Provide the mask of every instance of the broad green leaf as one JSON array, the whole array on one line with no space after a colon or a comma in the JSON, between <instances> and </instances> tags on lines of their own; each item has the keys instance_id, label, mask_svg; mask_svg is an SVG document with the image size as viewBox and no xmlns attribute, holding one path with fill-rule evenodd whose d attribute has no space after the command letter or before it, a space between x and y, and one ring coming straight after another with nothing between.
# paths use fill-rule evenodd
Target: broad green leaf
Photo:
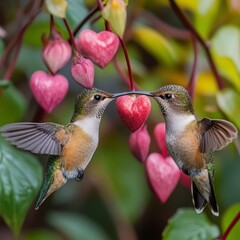
<instances>
[{"instance_id":1,"label":"broad green leaf","mask_svg":"<svg viewBox=\"0 0 240 240\"><path fill-rule=\"evenodd\" d=\"M240 56L239 52L240 44L240 29L234 26L225 26L219 29L217 32L214 36L211 42L212 46L212 52L214 56L215 61L220 72L240 91Z\"/></svg>"},{"instance_id":2,"label":"broad green leaf","mask_svg":"<svg viewBox=\"0 0 240 240\"><path fill-rule=\"evenodd\" d=\"M174 48L173 47L165 37L155 30L151 28L147 27L138 27L133 30L133 32L135 41L137 42L151 54L159 60L169 65L173 64L176 60L177 58L177 53L176 53Z\"/></svg>"},{"instance_id":3,"label":"broad green leaf","mask_svg":"<svg viewBox=\"0 0 240 240\"><path fill-rule=\"evenodd\" d=\"M10 227L16 237L18 235L22 225L25 217L31 205L33 200L38 192L42 179L42 170L41 166L35 157L29 154L19 150L9 145L4 139L0 137L0 181L0 214L8 226Z\"/></svg>"},{"instance_id":4,"label":"broad green leaf","mask_svg":"<svg viewBox=\"0 0 240 240\"><path fill-rule=\"evenodd\" d=\"M232 89L225 89L217 94L217 102L220 108L228 117L231 121L235 123L238 128L240 128L240 120L239 122L240 117L240 113L239 109L240 103L240 97L239 93L238 93Z\"/></svg>"},{"instance_id":5,"label":"broad green leaf","mask_svg":"<svg viewBox=\"0 0 240 240\"><path fill-rule=\"evenodd\" d=\"M202 240L213 239L219 236L219 230L217 226L213 224L209 221L204 213L198 214L194 212L194 210L186 208L181 208L183 209L179 209L175 215L169 219L168 224L166 227L163 232L163 240L189 239L194 240Z\"/></svg>"},{"instance_id":6,"label":"broad green leaf","mask_svg":"<svg viewBox=\"0 0 240 240\"><path fill-rule=\"evenodd\" d=\"M68 5L68 2L65 0L45 0L46 10L47 8L48 12L54 16L61 18L65 18L66 14L66 10Z\"/></svg>"},{"instance_id":7,"label":"broad green leaf","mask_svg":"<svg viewBox=\"0 0 240 240\"><path fill-rule=\"evenodd\" d=\"M210 0L212 1L206 0L198 0L197 2L198 2L195 13L195 26L198 31L203 38L207 38L209 34L209 33L212 29L212 26L216 18L216 14L218 10L220 2L219 0ZM192 2L196 2L197 1L194 1Z\"/></svg>"},{"instance_id":8,"label":"broad green leaf","mask_svg":"<svg viewBox=\"0 0 240 240\"><path fill-rule=\"evenodd\" d=\"M240 213L240 203L233 205L229 208L227 210L224 214L221 220L222 233L224 233L228 227L231 223L232 221L236 216L236 215ZM227 240L235 240L239 238L240 234L240 220L238 220L238 221L232 229L227 237Z\"/></svg>"},{"instance_id":9,"label":"broad green leaf","mask_svg":"<svg viewBox=\"0 0 240 240\"><path fill-rule=\"evenodd\" d=\"M0 89L3 88L1 89L5 89L9 87L10 85L10 81L6 80L0 80Z\"/></svg>"},{"instance_id":10,"label":"broad green leaf","mask_svg":"<svg viewBox=\"0 0 240 240\"><path fill-rule=\"evenodd\" d=\"M23 235L20 239L23 240L62 240L65 238L61 237L60 236L60 235L56 233L52 230L44 229L35 229L33 230L27 231L27 233Z\"/></svg>"},{"instance_id":11,"label":"broad green leaf","mask_svg":"<svg viewBox=\"0 0 240 240\"><path fill-rule=\"evenodd\" d=\"M67 239L76 240L82 239L89 240L107 240L109 239L104 230L95 223L86 217L78 214L67 213L61 212L52 212L47 215L47 221L49 225L60 231L64 233L65 236L67 236Z\"/></svg>"},{"instance_id":12,"label":"broad green leaf","mask_svg":"<svg viewBox=\"0 0 240 240\"><path fill-rule=\"evenodd\" d=\"M25 99L22 95L14 86L10 84L10 86L6 89L0 90L2 91L0 95L0 125L3 125L12 122L20 121L23 117L25 115L26 109L26 103Z\"/></svg>"}]
</instances>

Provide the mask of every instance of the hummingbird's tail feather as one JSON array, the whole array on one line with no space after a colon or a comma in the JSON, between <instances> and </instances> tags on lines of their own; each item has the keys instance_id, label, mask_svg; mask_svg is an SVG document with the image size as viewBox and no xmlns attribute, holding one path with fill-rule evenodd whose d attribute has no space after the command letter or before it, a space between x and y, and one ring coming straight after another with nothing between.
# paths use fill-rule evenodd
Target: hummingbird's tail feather
<instances>
[{"instance_id":1,"label":"hummingbird's tail feather","mask_svg":"<svg viewBox=\"0 0 240 240\"><path fill-rule=\"evenodd\" d=\"M37 210L41 204L45 201L47 197L64 185L67 181L60 168L60 165L59 158L52 156L50 156L48 161L47 166L45 177L41 190L40 194L35 207L35 210Z\"/></svg>"},{"instance_id":2,"label":"hummingbird's tail feather","mask_svg":"<svg viewBox=\"0 0 240 240\"><path fill-rule=\"evenodd\" d=\"M192 194L192 198L193 204L195 208L195 210L197 213L201 213L204 209L206 206L207 202L204 198L200 193L197 188L195 183L193 182L195 181L192 181L191 190Z\"/></svg>"},{"instance_id":3,"label":"hummingbird's tail feather","mask_svg":"<svg viewBox=\"0 0 240 240\"><path fill-rule=\"evenodd\" d=\"M196 175L192 177L192 189L191 187L192 194L192 198L196 213L201 213L207 205L208 205L213 215L218 216L219 216L219 211L215 195L212 176L208 173L207 169L204 169L201 174Z\"/></svg>"}]
</instances>

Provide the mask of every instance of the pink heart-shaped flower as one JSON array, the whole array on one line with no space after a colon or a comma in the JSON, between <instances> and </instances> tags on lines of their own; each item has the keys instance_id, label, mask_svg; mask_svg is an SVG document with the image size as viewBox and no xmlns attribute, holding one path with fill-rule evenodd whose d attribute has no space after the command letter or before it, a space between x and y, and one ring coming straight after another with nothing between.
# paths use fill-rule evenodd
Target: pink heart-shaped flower
<instances>
[{"instance_id":1,"label":"pink heart-shaped flower","mask_svg":"<svg viewBox=\"0 0 240 240\"><path fill-rule=\"evenodd\" d=\"M130 135L129 139L129 143L130 149L133 154L139 161L143 163L145 161L149 151L149 148L151 139L146 126L144 126L142 127Z\"/></svg>"},{"instance_id":2,"label":"pink heart-shaped flower","mask_svg":"<svg viewBox=\"0 0 240 240\"><path fill-rule=\"evenodd\" d=\"M168 155L169 157L168 148L167 150L165 135L166 137L166 127L165 123L160 123L156 125L154 129L154 136L158 145L159 149L160 147L161 154L165 159Z\"/></svg>"},{"instance_id":3,"label":"pink heart-shaped flower","mask_svg":"<svg viewBox=\"0 0 240 240\"><path fill-rule=\"evenodd\" d=\"M71 74L74 80L82 86L86 88L93 88L94 80L94 65L91 60L84 58L83 56L78 53L76 53L76 55L73 59L71 69Z\"/></svg>"},{"instance_id":4,"label":"pink heart-shaped flower","mask_svg":"<svg viewBox=\"0 0 240 240\"><path fill-rule=\"evenodd\" d=\"M32 91L34 96L39 104L46 112L50 113L64 98L68 90L68 83L67 79L63 76L58 74L54 75L48 74L42 71L37 71L32 74L32 75L30 79L30 87Z\"/></svg>"},{"instance_id":5,"label":"pink heart-shaped flower","mask_svg":"<svg viewBox=\"0 0 240 240\"><path fill-rule=\"evenodd\" d=\"M110 62L116 53L118 49L119 44L119 40L117 36L113 33L109 31L103 31L99 33L95 33L94 31L88 30L83 30L76 41L76 43L80 51L83 55L84 56L92 60L94 63L103 68Z\"/></svg>"},{"instance_id":6,"label":"pink heart-shaped flower","mask_svg":"<svg viewBox=\"0 0 240 240\"><path fill-rule=\"evenodd\" d=\"M138 129L144 124L150 113L151 107L151 103L149 99L149 98L144 95L139 95L141 96L136 97L136 95L130 95L132 96L126 95L128 96L124 96L118 97L118 98L116 102L118 112L121 119L124 124L133 132L134 132Z\"/></svg>"},{"instance_id":7,"label":"pink heart-shaped flower","mask_svg":"<svg viewBox=\"0 0 240 240\"><path fill-rule=\"evenodd\" d=\"M163 203L167 200L175 188L179 180L181 173L181 172L171 157L163 158L160 154L156 153L151 153L148 157L146 161L146 170L149 182L153 190L161 201Z\"/></svg>"}]
</instances>

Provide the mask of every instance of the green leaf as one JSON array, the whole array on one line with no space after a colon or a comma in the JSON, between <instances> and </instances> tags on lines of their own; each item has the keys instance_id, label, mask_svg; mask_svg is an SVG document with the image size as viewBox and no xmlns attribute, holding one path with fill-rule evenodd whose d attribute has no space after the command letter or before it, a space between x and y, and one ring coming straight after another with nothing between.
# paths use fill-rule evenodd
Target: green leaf
<instances>
[{"instance_id":1,"label":"green leaf","mask_svg":"<svg viewBox=\"0 0 240 240\"><path fill-rule=\"evenodd\" d=\"M163 240L189 239L194 240L202 240L213 239L219 236L219 230L217 226L209 222L209 221L204 213L198 214L194 212L194 210L186 208L181 208L183 209L179 209L175 215L169 219L168 224L164 230L163 233Z\"/></svg>"},{"instance_id":2,"label":"green leaf","mask_svg":"<svg viewBox=\"0 0 240 240\"><path fill-rule=\"evenodd\" d=\"M18 121L22 119L26 111L26 101L22 94L12 85L10 83L10 85L7 89L3 90L1 94L0 95L0 125L2 125L6 124L10 122L14 122Z\"/></svg>"},{"instance_id":3,"label":"green leaf","mask_svg":"<svg viewBox=\"0 0 240 240\"><path fill-rule=\"evenodd\" d=\"M21 239L24 240L44 240L63 240L64 238L54 232L50 230L44 229L34 229L29 231L25 234L24 235Z\"/></svg>"},{"instance_id":4,"label":"green leaf","mask_svg":"<svg viewBox=\"0 0 240 240\"><path fill-rule=\"evenodd\" d=\"M227 210L224 214L221 220L222 220L221 222L222 232L224 233L228 227L231 223L232 221L236 216L236 215L240 213L240 203L233 205L229 208ZM240 234L240 222L238 219L238 221L235 225L230 232L227 237L227 240L234 240L239 238Z\"/></svg>"},{"instance_id":5,"label":"green leaf","mask_svg":"<svg viewBox=\"0 0 240 240\"><path fill-rule=\"evenodd\" d=\"M42 179L42 169L39 163L36 158L29 154L18 150L8 144L5 140L0 137L0 194L0 214L3 218L7 225L10 227L16 237L18 235L23 222L28 210L40 187Z\"/></svg>"},{"instance_id":6,"label":"green leaf","mask_svg":"<svg viewBox=\"0 0 240 240\"><path fill-rule=\"evenodd\" d=\"M195 15L195 25L198 31L202 37L207 38L212 29L212 26L216 19L216 15L219 8L220 2L219 0L210 0L212 1L206 0L201 0L201 3L198 3L196 8Z\"/></svg>"},{"instance_id":7,"label":"green leaf","mask_svg":"<svg viewBox=\"0 0 240 240\"><path fill-rule=\"evenodd\" d=\"M228 117L231 121L235 123L238 128L240 128L240 120L239 122L240 117L240 113L239 109L240 103L240 97L239 93L238 93L232 89L225 89L217 94L217 102L220 108Z\"/></svg>"},{"instance_id":8,"label":"green leaf","mask_svg":"<svg viewBox=\"0 0 240 240\"><path fill-rule=\"evenodd\" d=\"M106 234L98 225L87 218L78 214L74 214L61 212L52 212L47 215L47 221L51 226L64 233L67 237L67 239L76 240L82 239L87 240L107 240L109 239Z\"/></svg>"},{"instance_id":9,"label":"green leaf","mask_svg":"<svg viewBox=\"0 0 240 240\"><path fill-rule=\"evenodd\" d=\"M228 26L220 28L214 36L211 42L212 50L213 55L218 68L222 75L226 77L237 89L239 92L240 90L240 55L238 50L240 46L240 29L234 26Z\"/></svg>"},{"instance_id":10,"label":"green leaf","mask_svg":"<svg viewBox=\"0 0 240 240\"><path fill-rule=\"evenodd\" d=\"M0 80L0 88L5 89L9 87L10 85L10 81L6 80Z\"/></svg>"},{"instance_id":11,"label":"green leaf","mask_svg":"<svg viewBox=\"0 0 240 240\"><path fill-rule=\"evenodd\" d=\"M155 30L148 27L138 27L133 30L133 32L135 41L137 42L151 54L159 60L169 65L173 64L176 61L177 57L177 52L176 54L174 47L173 49L173 45L170 44L169 40L165 38L165 37Z\"/></svg>"}]
</instances>

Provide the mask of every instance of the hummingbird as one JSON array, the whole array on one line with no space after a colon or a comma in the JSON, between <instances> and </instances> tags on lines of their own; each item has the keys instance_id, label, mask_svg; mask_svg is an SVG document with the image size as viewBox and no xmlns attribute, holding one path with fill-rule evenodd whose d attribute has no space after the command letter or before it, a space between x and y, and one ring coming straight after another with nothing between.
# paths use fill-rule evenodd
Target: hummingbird
<instances>
[{"instance_id":1,"label":"hummingbird","mask_svg":"<svg viewBox=\"0 0 240 240\"><path fill-rule=\"evenodd\" d=\"M85 89L78 95L75 101L74 112L70 122L66 125L62 125L54 123L48 122L43 123L27 122L14 123L6 125L0 128L0 131L5 138L18 148L24 150L39 154L49 154L46 168L45 177L35 209L38 209L41 204L45 201L48 196L60 188L66 183L68 179L75 179L80 182L84 175L84 171L92 157L98 145L99 139L99 128L101 119L107 106L114 98L115 98L129 93L112 94L95 88L91 89Z\"/></svg>"},{"instance_id":2,"label":"hummingbird","mask_svg":"<svg viewBox=\"0 0 240 240\"><path fill-rule=\"evenodd\" d=\"M231 123L225 120L204 118L199 121L195 114L190 97L186 89L177 85L166 85L151 93L152 97L156 100L159 105L165 121L166 127L166 142L169 153L176 163L179 168L187 175L191 178L192 182L191 187L192 198L193 204L197 213L201 213L207 205L215 216L219 216L219 210L214 191L213 179L215 166L213 160L213 151L221 149L230 143L234 139L237 137L238 132L236 127Z\"/></svg>"}]
</instances>

